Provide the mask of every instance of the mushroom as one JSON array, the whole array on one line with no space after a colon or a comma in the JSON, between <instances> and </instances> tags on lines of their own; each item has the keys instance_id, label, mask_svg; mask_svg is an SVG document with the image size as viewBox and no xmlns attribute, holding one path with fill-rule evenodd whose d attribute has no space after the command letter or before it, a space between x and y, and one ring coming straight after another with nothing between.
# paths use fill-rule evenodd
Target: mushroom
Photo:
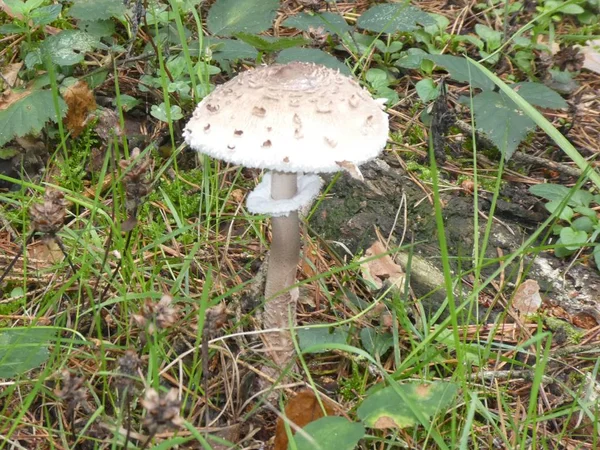
<instances>
[{"instance_id":1,"label":"mushroom","mask_svg":"<svg viewBox=\"0 0 600 450\"><path fill-rule=\"evenodd\" d=\"M272 216L272 239L267 271L263 327L285 329L279 332L265 334L265 343L274 363L282 369L290 362L294 350L288 327L296 323L297 289L290 289L295 283L300 251L299 209L307 208L318 194L322 181L316 173L328 173L344 170L356 172L356 166L376 157L385 146L389 130L387 114L382 110L383 102L375 99L354 80L326 67L311 63L294 62L260 67L241 73L227 83L219 86L199 103L184 131L185 140L191 148L218 159L252 168L269 169L258 186L246 199L249 212Z\"/></svg>"}]
</instances>

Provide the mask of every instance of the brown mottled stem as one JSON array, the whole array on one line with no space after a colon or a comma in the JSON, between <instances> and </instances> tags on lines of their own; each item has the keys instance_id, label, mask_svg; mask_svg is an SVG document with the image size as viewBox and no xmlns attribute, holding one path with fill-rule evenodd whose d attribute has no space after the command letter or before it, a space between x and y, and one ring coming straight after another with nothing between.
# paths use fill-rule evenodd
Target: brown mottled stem
<instances>
[{"instance_id":1,"label":"brown mottled stem","mask_svg":"<svg viewBox=\"0 0 600 450\"><path fill-rule=\"evenodd\" d=\"M265 310L263 318L263 325L265 329L276 328L288 328L290 323L296 324L296 304L298 295L297 288L289 289L296 281L297 266L300 258L300 235L298 211L292 211L286 216L272 218L272 241L269 257L265 290ZM285 367L290 361L294 352L293 344L289 331L282 331L278 333L265 333L265 343L274 363L281 368ZM275 200L294 198L297 192L297 173L272 172L271 196Z\"/></svg>"}]
</instances>

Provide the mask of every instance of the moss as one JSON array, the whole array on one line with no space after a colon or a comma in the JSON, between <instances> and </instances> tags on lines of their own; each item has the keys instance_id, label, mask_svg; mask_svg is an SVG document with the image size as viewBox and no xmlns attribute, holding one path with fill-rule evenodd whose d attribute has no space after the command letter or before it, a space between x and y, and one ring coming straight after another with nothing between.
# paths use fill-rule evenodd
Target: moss
<instances>
[{"instance_id":1,"label":"moss","mask_svg":"<svg viewBox=\"0 0 600 450\"><path fill-rule=\"evenodd\" d=\"M563 320L553 317L544 317L544 321L546 326L553 332L564 332L567 337L567 342L570 344L577 344L581 341L585 334L583 331L577 329L572 325L568 323Z\"/></svg>"},{"instance_id":2,"label":"moss","mask_svg":"<svg viewBox=\"0 0 600 450\"><path fill-rule=\"evenodd\" d=\"M98 145L99 140L94 131L96 120L89 123L83 130L78 138L71 141L71 145L69 149L68 157L58 154L64 157L58 166L60 171L58 184L75 192L81 192L85 189L83 181L86 173L86 168L89 158L92 153L92 148ZM97 174L92 173L92 177Z\"/></svg>"},{"instance_id":3,"label":"moss","mask_svg":"<svg viewBox=\"0 0 600 450\"><path fill-rule=\"evenodd\" d=\"M349 377L339 377L339 391L343 398L347 401L351 401L356 398L357 393L363 393L365 384L365 377L360 371L359 365L352 359L352 375Z\"/></svg>"},{"instance_id":4,"label":"moss","mask_svg":"<svg viewBox=\"0 0 600 450\"><path fill-rule=\"evenodd\" d=\"M0 303L0 316L10 316L16 314L24 307L26 303L26 297L21 297L21 298L10 301L6 303ZM9 321L4 320L0 320L0 326L4 327L10 325ZM8 296L11 297L18 295L15 291ZM15 289L20 289L19 287Z\"/></svg>"},{"instance_id":5,"label":"moss","mask_svg":"<svg viewBox=\"0 0 600 450\"><path fill-rule=\"evenodd\" d=\"M432 180L431 168L427 166L422 165L415 161L406 161L407 170L410 172L417 173L420 180L424 181L431 182Z\"/></svg>"}]
</instances>

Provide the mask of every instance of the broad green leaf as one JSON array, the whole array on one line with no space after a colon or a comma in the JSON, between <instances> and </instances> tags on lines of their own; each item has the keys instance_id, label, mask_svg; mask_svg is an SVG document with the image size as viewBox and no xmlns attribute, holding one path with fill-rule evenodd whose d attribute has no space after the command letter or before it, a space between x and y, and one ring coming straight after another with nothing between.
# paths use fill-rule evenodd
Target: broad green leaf
<instances>
[{"instance_id":1,"label":"broad green leaf","mask_svg":"<svg viewBox=\"0 0 600 450\"><path fill-rule=\"evenodd\" d=\"M121 107L122 107L125 112L126 110L126 112L131 110L141 103L141 100L126 94L121 94L119 98ZM113 105L116 106L117 104L116 100L117 99L113 100Z\"/></svg>"},{"instance_id":2,"label":"broad green leaf","mask_svg":"<svg viewBox=\"0 0 600 450\"><path fill-rule=\"evenodd\" d=\"M432 79L427 78L421 80L417 82L415 87L418 95L421 100L426 103L435 100L439 96L439 92L437 87Z\"/></svg>"},{"instance_id":3,"label":"broad green leaf","mask_svg":"<svg viewBox=\"0 0 600 450\"><path fill-rule=\"evenodd\" d=\"M595 263L596 263L596 267L600 270L600 245L596 245L594 248L593 254Z\"/></svg>"},{"instance_id":4,"label":"broad green leaf","mask_svg":"<svg viewBox=\"0 0 600 450\"><path fill-rule=\"evenodd\" d=\"M568 250L578 250L584 244L585 244L588 238L588 234L584 231L578 231L570 227L564 227L560 232L560 238L561 242L565 245Z\"/></svg>"},{"instance_id":5,"label":"broad green leaf","mask_svg":"<svg viewBox=\"0 0 600 450\"><path fill-rule=\"evenodd\" d=\"M24 7L25 14L29 15L29 13L38 8L43 4L45 0L26 0L25 3L25 9Z\"/></svg>"},{"instance_id":6,"label":"broad green leaf","mask_svg":"<svg viewBox=\"0 0 600 450\"><path fill-rule=\"evenodd\" d=\"M26 8L26 4L21 0L4 0L4 3L13 14L18 15L22 15L26 13L27 12Z\"/></svg>"},{"instance_id":7,"label":"broad green leaf","mask_svg":"<svg viewBox=\"0 0 600 450\"><path fill-rule=\"evenodd\" d=\"M475 88L486 90L492 90L494 87L494 83L482 72L475 67L469 64L465 58L456 56L446 55L430 55L426 58L431 60L436 64L447 70L452 78L457 81L468 83Z\"/></svg>"},{"instance_id":8,"label":"broad green leaf","mask_svg":"<svg viewBox=\"0 0 600 450\"><path fill-rule=\"evenodd\" d=\"M564 205L557 216L562 220L570 221L574 217L574 212L572 208L566 205ZM549 201L545 206L550 213L554 213L561 207L562 203L559 201Z\"/></svg>"},{"instance_id":9,"label":"broad green leaf","mask_svg":"<svg viewBox=\"0 0 600 450\"><path fill-rule=\"evenodd\" d=\"M517 92L527 101L533 105L545 108L560 109L568 106L565 100L556 92L543 84L530 82L524 82L511 85L511 88Z\"/></svg>"},{"instance_id":10,"label":"broad green leaf","mask_svg":"<svg viewBox=\"0 0 600 450\"><path fill-rule=\"evenodd\" d=\"M69 15L75 19L91 21L102 20L106 20L112 17L119 17L125 13L126 9L123 0L75 0L73 5L69 11Z\"/></svg>"},{"instance_id":11,"label":"broad green leaf","mask_svg":"<svg viewBox=\"0 0 600 450\"><path fill-rule=\"evenodd\" d=\"M535 195L551 201L559 202L570 196L568 204L572 206L577 206L588 207L594 198L594 196L589 192L581 189L574 192L570 189L564 186L550 183L545 183L541 184L530 186L529 191Z\"/></svg>"},{"instance_id":12,"label":"broad green leaf","mask_svg":"<svg viewBox=\"0 0 600 450\"><path fill-rule=\"evenodd\" d=\"M297 330L299 345L302 350L317 344L346 344L348 337L348 329L345 327L337 327L333 328L298 328Z\"/></svg>"},{"instance_id":13,"label":"broad green leaf","mask_svg":"<svg viewBox=\"0 0 600 450\"><path fill-rule=\"evenodd\" d=\"M567 14L575 15L584 13L585 11L581 6L571 3L570 4L566 4L559 9L558 11L562 13ZM566 3L564 0L547 0L544 5L546 10L551 10L556 8L560 6L561 4Z\"/></svg>"},{"instance_id":14,"label":"broad green leaf","mask_svg":"<svg viewBox=\"0 0 600 450\"><path fill-rule=\"evenodd\" d=\"M360 333L361 342L363 347L368 353L377 358L384 355L394 344L392 333L379 331L372 328L363 328Z\"/></svg>"},{"instance_id":15,"label":"broad green leaf","mask_svg":"<svg viewBox=\"0 0 600 450\"><path fill-rule=\"evenodd\" d=\"M297 47L308 44L310 42L300 36L298 37L275 37L259 36L254 34L244 33L238 33L234 36L261 51L268 52L274 52L283 50L289 48Z\"/></svg>"},{"instance_id":16,"label":"broad green leaf","mask_svg":"<svg viewBox=\"0 0 600 450\"><path fill-rule=\"evenodd\" d=\"M55 339L56 334L56 330L52 328L33 327L31 328L13 328L0 330L0 379L9 379L24 373L43 364L49 357L48 345Z\"/></svg>"},{"instance_id":17,"label":"broad green leaf","mask_svg":"<svg viewBox=\"0 0 600 450\"><path fill-rule=\"evenodd\" d=\"M26 95L4 110L0 110L0 146L18 136L24 136L28 134L38 134L47 121L57 121L56 112L54 104L52 91L46 90L36 90ZM63 100L59 98L59 105L61 113L61 118L66 112L66 105Z\"/></svg>"},{"instance_id":18,"label":"broad green leaf","mask_svg":"<svg viewBox=\"0 0 600 450\"><path fill-rule=\"evenodd\" d=\"M38 8L33 12L30 17L34 25L39 26L46 25L51 23L58 18L60 14L62 9L62 5L58 4Z\"/></svg>"},{"instance_id":19,"label":"broad green leaf","mask_svg":"<svg viewBox=\"0 0 600 450\"><path fill-rule=\"evenodd\" d=\"M340 72L346 75L351 75L350 69L336 58L329 54L318 49L308 48L292 48L281 51L277 59L277 63L286 63L294 61L308 62L312 62L323 65L330 68L340 70Z\"/></svg>"},{"instance_id":20,"label":"broad green leaf","mask_svg":"<svg viewBox=\"0 0 600 450\"><path fill-rule=\"evenodd\" d=\"M76 30L65 30L57 34L46 39L45 44L45 49L54 63L61 66L70 66L83 61L86 52L93 50L98 42L96 38L84 32Z\"/></svg>"},{"instance_id":21,"label":"broad green leaf","mask_svg":"<svg viewBox=\"0 0 600 450\"><path fill-rule=\"evenodd\" d=\"M213 53L213 59L221 64L222 61L247 60L254 60L258 55L258 51L250 45L242 41L231 39L210 38L210 46Z\"/></svg>"},{"instance_id":22,"label":"broad green leaf","mask_svg":"<svg viewBox=\"0 0 600 450\"><path fill-rule=\"evenodd\" d=\"M594 197L589 191L580 189L575 191L569 200L569 203L577 206L588 207Z\"/></svg>"},{"instance_id":23,"label":"broad green leaf","mask_svg":"<svg viewBox=\"0 0 600 450\"><path fill-rule=\"evenodd\" d=\"M586 206L575 206L574 209L575 212L583 216L585 216L593 220L598 220L597 212L593 209Z\"/></svg>"},{"instance_id":24,"label":"broad green leaf","mask_svg":"<svg viewBox=\"0 0 600 450\"><path fill-rule=\"evenodd\" d=\"M171 75L175 80L179 78L186 69L187 66L185 58L181 55L176 56L168 59L166 65Z\"/></svg>"},{"instance_id":25,"label":"broad green leaf","mask_svg":"<svg viewBox=\"0 0 600 450\"><path fill-rule=\"evenodd\" d=\"M352 53L356 53L359 55L363 55L371 51L371 48L376 45L377 37L371 35L355 32L350 34L346 35L342 38L343 44L336 45L335 49L341 51L349 51Z\"/></svg>"},{"instance_id":26,"label":"broad green leaf","mask_svg":"<svg viewBox=\"0 0 600 450\"><path fill-rule=\"evenodd\" d=\"M590 217L585 216L581 216L574 220L571 225L574 230L581 231L588 233L590 233L593 231L595 223Z\"/></svg>"},{"instance_id":27,"label":"broad green leaf","mask_svg":"<svg viewBox=\"0 0 600 450\"><path fill-rule=\"evenodd\" d=\"M207 25L208 29L212 35L225 36L231 36L237 33L243 32L248 33L259 33L266 30L272 26L279 4L279 0L217 0L210 9L207 18Z\"/></svg>"},{"instance_id":28,"label":"broad green leaf","mask_svg":"<svg viewBox=\"0 0 600 450\"><path fill-rule=\"evenodd\" d=\"M506 159L510 158L520 143L535 127L535 123L508 98L502 96L498 93L490 91L485 91L473 97L474 114L477 128L485 133L498 149L503 152Z\"/></svg>"},{"instance_id":29,"label":"broad green leaf","mask_svg":"<svg viewBox=\"0 0 600 450\"><path fill-rule=\"evenodd\" d=\"M169 118L167 112L165 103L161 103L160 105L152 105L151 110L151 115L161 121L165 122L169 122ZM170 105L170 117L171 121L179 120L183 118L182 109L177 105Z\"/></svg>"},{"instance_id":30,"label":"broad green leaf","mask_svg":"<svg viewBox=\"0 0 600 450\"><path fill-rule=\"evenodd\" d=\"M0 26L0 35L17 34L19 34L27 32L27 28L16 24L8 24Z\"/></svg>"},{"instance_id":31,"label":"broad green leaf","mask_svg":"<svg viewBox=\"0 0 600 450\"><path fill-rule=\"evenodd\" d=\"M100 38L110 36L115 33L115 23L111 20L87 21L82 20L78 22L78 28L96 38Z\"/></svg>"},{"instance_id":32,"label":"broad green leaf","mask_svg":"<svg viewBox=\"0 0 600 450\"><path fill-rule=\"evenodd\" d=\"M502 41L502 33L482 24L475 24L475 32L488 44L489 48L493 50L497 48L501 45Z\"/></svg>"},{"instance_id":33,"label":"broad green leaf","mask_svg":"<svg viewBox=\"0 0 600 450\"><path fill-rule=\"evenodd\" d=\"M430 55L421 49L415 48L411 48L406 51L404 55L395 62L394 65L405 69L420 69L423 59L428 58Z\"/></svg>"},{"instance_id":34,"label":"broad green leaf","mask_svg":"<svg viewBox=\"0 0 600 450\"><path fill-rule=\"evenodd\" d=\"M582 171L587 173L589 177L596 187L600 187L600 175L596 170L592 169L590 164L566 138L536 109L532 106L517 93L512 90L506 83L487 68L476 61L469 59L469 63L480 70L505 94L517 105L525 112L527 116L537 124L570 158L578 167Z\"/></svg>"},{"instance_id":35,"label":"broad green leaf","mask_svg":"<svg viewBox=\"0 0 600 450\"><path fill-rule=\"evenodd\" d=\"M568 196L570 191L566 186L549 183L539 184L530 186L529 189L530 192L535 195L543 198L550 201L561 201Z\"/></svg>"},{"instance_id":36,"label":"broad green leaf","mask_svg":"<svg viewBox=\"0 0 600 450\"><path fill-rule=\"evenodd\" d=\"M44 64L43 63L42 56L42 52L40 48L31 51L27 53L24 59L25 65L28 69L31 69L38 65ZM1 29L0 32L1 34Z\"/></svg>"},{"instance_id":37,"label":"broad green leaf","mask_svg":"<svg viewBox=\"0 0 600 450\"><path fill-rule=\"evenodd\" d=\"M292 16L285 20L282 25L286 27L295 28L304 31L308 31L311 27L315 29L321 27L329 33L340 35L351 30L351 28L341 15L330 12L326 12L315 14L310 14L303 12Z\"/></svg>"},{"instance_id":38,"label":"broad green leaf","mask_svg":"<svg viewBox=\"0 0 600 450\"><path fill-rule=\"evenodd\" d=\"M559 238L556 243L556 246L554 251L554 255L558 258L563 258L572 255L575 251L576 250L580 248L581 247L578 247L574 250L569 249L566 247L564 242ZM562 228L561 231L562 233Z\"/></svg>"},{"instance_id":39,"label":"broad green leaf","mask_svg":"<svg viewBox=\"0 0 600 450\"><path fill-rule=\"evenodd\" d=\"M555 69L549 68L548 72L551 78L545 82L553 89L563 94L571 94L579 87L579 83L574 79L572 74L568 71L562 71L559 69Z\"/></svg>"},{"instance_id":40,"label":"broad green leaf","mask_svg":"<svg viewBox=\"0 0 600 450\"><path fill-rule=\"evenodd\" d=\"M308 439L300 433L295 434L294 439L297 450L353 450L365 434L365 429L362 424L358 423L352 422L342 417L332 416L323 417L306 425L303 429L312 439ZM288 448L292 449L291 444Z\"/></svg>"},{"instance_id":41,"label":"broad green leaf","mask_svg":"<svg viewBox=\"0 0 600 450\"><path fill-rule=\"evenodd\" d=\"M10 297L21 297L25 295L25 290L22 288L24 287L16 287L12 289L10 293ZM18 304L18 302L10 302L13 303L17 303L17 308L19 307Z\"/></svg>"},{"instance_id":42,"label":"broad green leaf","mask_svg":"<svg viewBox=\"0 0 600 450\"><path fill-rule=\"evenodd\" d=\"M455 383L438 382L427 384L413 382L401 384L397 387L402 393L402 397L392 386L381 389L368 396L358 408L357 415L367 427L380 429L397 428L404 428L416 425L419 421L413 410L417 410L427 417L445 413L457 392L458 387ZM411 404L404 403L403 397Z\"/></svg>"},{"instance_id":43,"label":"broad green leaf","mask_svg":"<svg viewBox=\"0 0 600 450\"><path fill-rule=\"evenodd\" d=\"M392 34L398 32L405 32L415 30L419 28L418 24L426 26L429 25L436 25L437 23L432 17L418 8L403 2L402 4L382 4L373 6L361 15L357 22L357 26L363 29L379 33L385 33Z\"/></svg>"},{"instance_id":44,"label":"broad green leaf","mask_svg":"<svg viewBox=\"0 0 600 450\"><path fill-rule=\"evenodd\" d=\"M438 14L432 13L428 13L435 23L435 25L428 25L424 27L424 31L429 34L432 35L442 32L449 26L450 20L444 16Z\"/></svg>"},{"instance_id":45,"label":"broad green leaf","mask_svg":"<svg viewBox=\"0 0 600 450\"><path fill-rule=\"evenodd\" d=\"M376 68L372 68L367 71L365 76L366 80L374 87L388 86L389 82L387 73L384 70Z\"/></svg>"}]
</instances>

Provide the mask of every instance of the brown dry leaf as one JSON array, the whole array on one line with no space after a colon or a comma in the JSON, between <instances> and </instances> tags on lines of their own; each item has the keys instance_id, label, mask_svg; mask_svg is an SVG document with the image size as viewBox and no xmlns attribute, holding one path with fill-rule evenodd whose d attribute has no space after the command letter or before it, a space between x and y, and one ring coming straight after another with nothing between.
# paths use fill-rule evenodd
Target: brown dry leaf
<instances>
[{"instance_id":1,"label":"brown dry leaf","mask_svg":"<svg viewBox=\"0 0 600 450\"><path fill-rule=\"evenodd\" d=\"M554 55L560 50L560 46L557 42L553 41L552 44L549 43L545 35L540 34L537 38L537 43L548 47L552 55Z\"/></svg>"},{"instance_id":2,"label":"brown dry leaf","mask_svg":"<svg viewBox=\"0 0 600 450\"><path fill-rule=\"evenodd\" d=\"M389 255L385 254L386 250L384 246L380 241L376 241L365 253L365 257L362 260L368 259L378 255L383 255L378 258L362 263L360 267L364 278L371 283L378 289L383 288L384 280L388 280L394 286L401 286L404 282L404 273L402 269Z\"/></svg>"},{"instance_id":3,"label":"brown dry leaf","mask_svg":"<svg viewBox=\"0 0 600 450\"><path fill-rule=\"evenodd\" d=\"M364 182L364 178L360 170L357 165L352 162L343 160L345 161L336 161L336 164L346 172L353 178L359 181Z\"/></svg>"},{"instance_id":4,"label":"brown dry leaf","mask_svg":"<svg viewBox=\"0 0 600 450\"><path fill-rule=\"evenodd\" d=\"M377 419L377 420L374 425L374 428L379 429L390 429L397 428L397 425L398 426L396 422L393 418L386 416L382 416Z\"/></svg>"},{"instance_id":5,"label":"brown dry leaf","mask_svg":"<svg viewBox=\"0 0 600 450\"><path fill-rule=\"evenodd\" d=\"M12 90L8 89L0 95L0 110L5 110L23 98L31 94L34 88L29 88L22 91L18 91L16 92Z\"/></svg>"},{"instance_id":6,"label":"brown dry leaf","mask_svg":"<svg viewBox=\"0 0 600 450\"><path fill-rule=\"evenodd\" d=\"M512 306L518 311L523 314L531 314L536 312L540 307L542 303L542 299L539 293L539 286L536 280L525 280L517 289L514 295Z\"/></svg>"},{"instance_id":7,"label":"brown dry leaf","mask_svg":"<svg viewBox=\"0 0 600 450\"><path fill-rule=\"evenodd\" d=\"M28 248L29 265L35 270L39 270L50 267L59 262L63 261L65 257L59 246L54 239L44 239L30 245Z\"/></svg>"},{"instance_id":8,"label":"brown dry leaf","mask_svg":"<svg viewBox=\"0 0 600 450\"><path fill-rule=\"evenodd\" d=\"M285 408L285 416L296 425L301 428L314 421L324 416L323 412L313 390L306 389L297 393L296 396L289 400ZM283 420L278 418L276 426L276 432L273 450L287 450L288 446L288 440ZM320 394L327 416L336 415L336 406L331 400ZM294 432L292 427L292 434Z\"/></svg>"},{"instance_id":9,"label":"brown dry leaf","mask_svg":"<svg viewBox=\"0 0 600 450\"><path fill-rule=\"evenodd\" d=\"M572 317L572 323L577 327L588 330L592 329L598 326L598 322L594 316L584 312L579 312Z\"/></svg>"},{"instance_id":10,"label":"brown dry leaf","mask_svg":"<svg viewBox=\"0 0 600 450\"><path fill-rule=\"evenodd\" d=\"M240 189L234 189L231 194L231 197L236 204L242 203L244 198L244 192Z\"/></svg>"},{"instance_id":11,"label":"brown dry leaf","mask_svg":"<svg viewBox=\"0 0 600 450\"><path fill-rule=\"evenodd\" d=\"M119 125L119 120L117 114L113 110L103 108L97 113L98 121L96 127L96 132L98 135L105 143L110 141L116 136L120 137L124 134Z\"/></svg>"},{"instance_id":12,"label":"brown dry leaf","mask_svg":"<svg viewBox=\"0 0 600 450\"><path fill-rule=\"evenodd\" d=\"M18 74L24 63L20 62L7 65L2 74L3 78L10 88L14 87L16 82L18 78Z\"/></svg>"},{"instance_id":13,"label":"brown dry leaf","mask_svg":"<svg viewBox=\"0 0 600 450\"><path fill-rule=\"evenodd\" d=\"M71 133L73 137L77 137L81 132L87 123L90 113L94 111L97 106L93 92L89 89L88 84L84 81L80 80L65 91L63 97L68 106L68 110L65 120L65 124L67 128Z\"/></svg>"},{"instance_id":14,"label":"brown dry leaf","mask_svg":"<svg viewBox=\"0 0 600 450\"><path fill-rule=\"evenodd\" d=\"M585 46L579 47L580 51L584 56L583 67L584 68L593 72L600 74L600 40L594 40L592 41L587 41Z\"/></svg>"},{"instance_id":15,"label":"brown dry leaf","mask_svg":"<svg viewBox=\"0 0 600 450\"><path fill-rule=\"evenodd\" d=\"M14 18L22 19L22 15L13 13L13 12L3 0L0 0L0 11L4 11L9 17Z\"/></svg>"}]
</instances>

